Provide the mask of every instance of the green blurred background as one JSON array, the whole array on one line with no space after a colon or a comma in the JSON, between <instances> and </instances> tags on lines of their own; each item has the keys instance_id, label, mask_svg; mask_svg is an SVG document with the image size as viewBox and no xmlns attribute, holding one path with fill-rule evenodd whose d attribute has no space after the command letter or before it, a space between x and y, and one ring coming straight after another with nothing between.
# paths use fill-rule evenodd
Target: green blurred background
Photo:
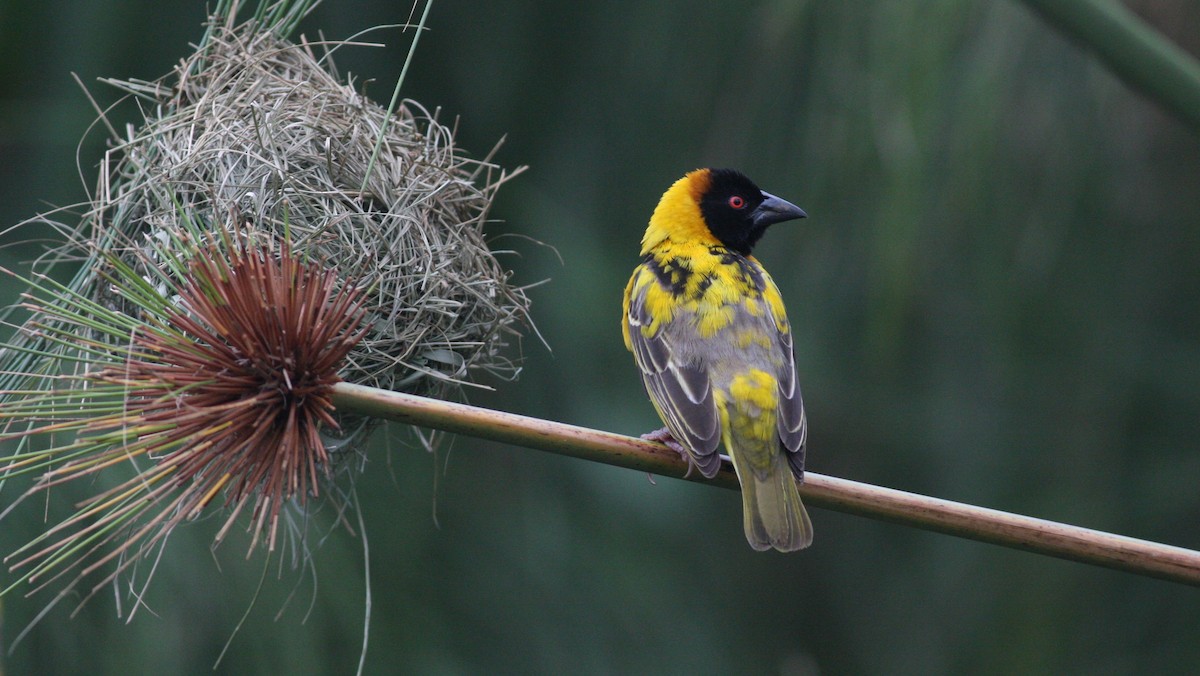
<instances>
[{"instance_id":1,"label":"green blurred background","mask_svg":"<svg viewBox=\"0 0 1200 676\"><path fill-rule=\"evenodd\" d=\"M498 162L532 168L501 191L491 231L522 284L552 279L533 291L535 320L552 351L527 338L522 379L470 396L472 403L630 434L659 426L619 337L619 301L646 220L661 192L684 171L703 165L734 166L809 211L809 220L773 229L759 255L782 289L797 336L797 361L810 418L809 467L815 471L1200 549L1200 148L1195 134L1137 95L1017 2L894 0L850 2L557 2L462 0L435 5L404 92L459 124L459 143L479 157L507 134ZM742 538L739 499L733 492L462 438L438 459L407 446L395 430L382 439L357 487L369 538L371 617L367 673L1157 673L1200 669L1200 592L1194 589L815 509L816 545L795 555L754 554ZM117 619L115 594L104 592L72 619L70 600L52 610L3 661L8 673L208 673L229 640L219 673L349 673L359 662L365 601L363 545L325 510L316 515L314 571L246 554L243 539L210 554L211 521L177 530L135 621ZM0 226L82 198L94 186L102 134L76 145L95 115L69 75L75 71L103 105L117 99L96 77L155 79L178 62L201 35L203 4L183 0L0 2ZM337 38L409 17L405 2L327 0L301 29ZM389 30L369 35L390 47L341 51L337 61L386 102L412 36ZM1190 0L1140 0L1129 5L1193 54L1200 52L1200 6ZM0 551L9 551L40 528L41 502L2 522ZM50 598L4 598L5 647ZM0 249L2 266L30 258L41 246ZM20 290L3 281L0 300L10 302Z\"/></svg>"}]
</instances>

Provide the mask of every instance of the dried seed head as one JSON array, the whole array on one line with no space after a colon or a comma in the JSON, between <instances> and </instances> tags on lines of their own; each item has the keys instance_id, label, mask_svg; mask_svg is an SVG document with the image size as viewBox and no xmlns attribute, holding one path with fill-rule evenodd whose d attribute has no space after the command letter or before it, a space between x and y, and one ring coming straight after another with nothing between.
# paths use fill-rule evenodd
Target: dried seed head
<instances>
[{"instance_id":1,"label":"dried seed head","mask_svg":"<svg viewBox=\"0 0 1200 676\"><path fill-rule=\"evenodd\" d=\"M219 541L248 506L251 514L252 548L265 536L268 549L275 549L282 506L293 499L302 504L320 492L321 479L330 472L329 457L321 437L322 426L334 426L330 391L349 352L363 335L362 292L322 266L302 260L286 243L274 249L226 237L224 241L195 246L188 254L175 304L161 298L162 317L148 317L134 324L123 359L78 377L83 385L59 397L61 417L76 416L70 423L50 423L23 434L74 429L80 434L76 445L89 450L45 473L35 490L94 475L110 466L146 458L153 463L112 488L83 502L75 514L46 533L58 539L36 551L30 545L8 559L14 568L28 567L30 583L61 566L59 555L86 544L88 561L76 581L118 557L121 562L103 581L110 580L167 537L177 524L197 517L221 494L230 514L218 537ZM128 298L137 288L117 265L109 280ZM86 415L117 397L122 404L107 415ZM97 320L119 323L122 315L92 307ZM63 316L60 306L34 307L49 316ZM22 463L13 461L0 472L20 470ZM49 323L45 326L61 335L70 335ZM46 413L45 402L28 402Z\"/></svg>"},{"instance_id":2,"label":"dried seed head","mask_svg":"<svg viewBox=\"0 0 1200 676\"><path fill-rule=\"evenodd\" d=\"M190 265L192 275L181 292L181 310L168 312L167 321L177 332L156 331L134 336L138 355L131 354L126 373L109 368L98 376L109 383L138 378L144 386L128 405L143 424L173 426L160 433L159 449L168 449L158 463L172 465L177 485L191 487L185 513L197 512L220 486L228 483L227 502L235 505L234 514L253 500L256 537L267 522L273 549L280 506L294 496L302 502L319 491L319 473L328 472L328 455L320 436L321 425L335 426L329 393L347 354L363 336L361 291L341 283L333 272L300 260L285 243L277 257L266 248L239 247L227 262L215 244Z\"/></svg>"}]
</instances>

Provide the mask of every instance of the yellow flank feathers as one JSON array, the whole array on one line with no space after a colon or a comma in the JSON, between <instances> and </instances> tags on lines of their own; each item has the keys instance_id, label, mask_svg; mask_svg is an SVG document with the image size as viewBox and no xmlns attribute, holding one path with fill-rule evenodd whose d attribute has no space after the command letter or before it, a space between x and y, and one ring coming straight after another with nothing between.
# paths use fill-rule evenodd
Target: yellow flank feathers
<instances>
[{"instance_id":1,"label":"yellow flank feathers","mask_svg":"<svg viewBox=\"0 0 1200 676\"><path fill-rule=\"evenodd\" d=\"M642 241L643 262L634 271L625 290L623 332L625 343L641 370L646 389L669 434L694 467L710 478L720 469L720 446L731 456L742 486L746 538L753 548L791 551L811 544L812 526L798 495L797 480L803 479L806 421L795 375L790 332L782 299L769 275L749 252L768 225L805 216L800 208L761 191L736 171L703 169L688 173L667 190L654 211Z\"/></svg>"}]
</instances>

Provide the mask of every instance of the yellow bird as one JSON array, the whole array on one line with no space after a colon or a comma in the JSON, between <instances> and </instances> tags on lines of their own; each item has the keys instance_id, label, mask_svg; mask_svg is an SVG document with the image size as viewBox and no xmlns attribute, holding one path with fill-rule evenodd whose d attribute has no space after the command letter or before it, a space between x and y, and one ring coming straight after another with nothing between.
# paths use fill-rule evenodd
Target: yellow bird
<instances>
[{"instance_id":1,"label":"yellow bird","mask_svg":"<svg viewBox=\"0 0 1200 676\"><path fill-rule=\"evenodd\" d=\"M745 536L753 549L791 551L811 545L813 527L798 494L797 481L803 479L807 422L795 373L792 338L781 295L768 273L750 253L770 224L807 217L801 208L763 191L739 171L728 169L697 169L677 181L661 197L642 240L642 259L625 288L622 326L626 348L633 352L647 392L666 428L643 436L668 443L709 479L719 471L721 444L731 457L742 488Z\"/></svg>"}]
</instances>

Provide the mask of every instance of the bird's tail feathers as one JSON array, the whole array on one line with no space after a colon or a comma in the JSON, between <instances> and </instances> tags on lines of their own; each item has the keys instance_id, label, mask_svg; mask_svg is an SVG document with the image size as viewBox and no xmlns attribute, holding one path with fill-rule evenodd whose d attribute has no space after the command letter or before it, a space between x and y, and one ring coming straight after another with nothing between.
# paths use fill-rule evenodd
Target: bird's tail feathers
<instances>
[{"instance_id":1,"label":"bird's tail feathers","mask_svg":"<svg viewBox=\"0 0 1200 676\"><path fill-rule=\"evenodd\" d=\"M769 467L762 471L757 471L746 462L736 448L730 448L733 463L739 477L743 499L744 527L746 537L751 547L760 551L773 548L785 552L806 548L812 543L813 529L810 519L799 495L797 482L783 452L773 453Z\"/></svg>"}]
</instances>

